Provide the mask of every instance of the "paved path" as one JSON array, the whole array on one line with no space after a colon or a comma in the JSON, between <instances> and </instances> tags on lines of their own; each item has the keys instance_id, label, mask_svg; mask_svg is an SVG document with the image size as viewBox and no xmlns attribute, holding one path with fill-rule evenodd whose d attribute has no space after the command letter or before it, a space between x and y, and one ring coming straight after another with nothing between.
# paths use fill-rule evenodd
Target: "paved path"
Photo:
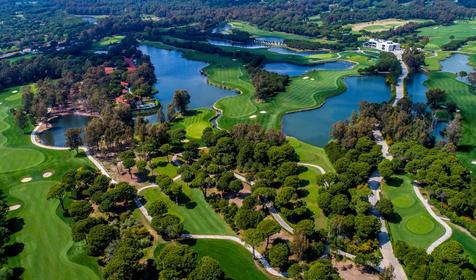
<instances>
[{"instance_id":1,"label":"paved path","mask_svg":"<svg viewBox=\"0 0 476 280\"><path fill-rule=\"evenodd\" d=\"M445 233L440 238L435 241L427 248L426 252L430 254L432 253L434 249L446 241L450 238L452 234L452 230L450 226L440 217L435 213L429 204L427 199L425 199L422 195L419 188L414 183L413 187L416 194L427 210L432 217L445 228Z\"/></svg>"},{"instance_id":2,"label":"paved path","mask_svg":"<svg viewBox=\"0 0 476 280\"><path fill-rule=\"evenodd\" d=\"M312 167L317 169L323 174L327 173L326 172L321 166L313 164L300 162L296 164L303 166Z\"/></svg>"},{"instance_id":3,"label":"paved path","mask_svg":"<svg viewBox=\"0 0 476 280\"><path fill-rule=\"evenodd\" d=\"M409 71L407 66L404 62L402 58L403 51L396 51L394 52L393 52L400 62L400 63L402 67L402 72L397 81L396 88L396 96L394 101L393 106L397 106L398 101L404 97L404 81L407 76Z\"/></svg>"},{"instance_id":4,"label":"paved path","mask_svg":"<svg viewBox=\"0 0 476 280\"><path fill-rule=\"evenodd\" d=\"M382 260L380 264L381 269L392 266L394 269L394 277L398 280L406 280L407 278L406 274L402 266L394 254L392 244L390 240L388 230L385 221L375 208L376 203L380 200L380 194L381 190L380 187L382 179L378 171L374 171L368 181L368 184L372 192L372 196L369 196L369 202L373 205L372 213L379 219L381 226L378 236L379 245L382 256ZM382 153L386 159L392 160L393 156L389 152L389 147L379 130L374 130L373 135L376 143L381 146Z\"/></svg>"}]
</instances>

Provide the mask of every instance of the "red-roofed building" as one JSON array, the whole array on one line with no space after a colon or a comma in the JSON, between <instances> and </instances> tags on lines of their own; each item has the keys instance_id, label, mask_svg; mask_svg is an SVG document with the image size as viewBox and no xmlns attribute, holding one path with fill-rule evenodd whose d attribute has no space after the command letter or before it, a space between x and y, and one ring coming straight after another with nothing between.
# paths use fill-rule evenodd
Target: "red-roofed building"
<instances>
[{"instance_id":1,"label":"red-roofed building","mask_svg":"<svg viewBox=\"0 0 476 280\"><path fill-rule=\"evenodd\" d=\"M128 90L127 89L123 89L122 92L123 94L127 94L128 92Z\"/></svg>"},{"instance_id":2,"label":"red-roofed building","mask_svg":"<svg viewBox=\"0 0 476 280\"><path fill-rule=\"evenodd\" d=\"M115 101L116 99L116 103L128 104L131 102L127 99L125 99L125 95L123 95L125 94L121 95L117 97L116 97Z\"/></svg>"},{"instance_id":3,"label":"red-roofed building","mask_svg":"<svg viewBox=\"0 0 476 280\"><path fill-rule=\"evenodd\" d=\"M105 74L108 75L112 74L115 69L112 67L104 67Z\"/></svg>"},{"instance_id":4,"label":"red-roofed building","mask_svg":"<svg viewBox=\"0 0 476 280\"><path fill-rule=\"evenodd\" d=\"M134 63L132 59L130 58L124 57L124 61L128 64L127 71L132 72L132 71L136 71L137 69L137 68Z\"/></svg>"},{"instance_id":5,"label":"red-roofed building","mask_svg":"<svg viewBox=\"0 0 476 280\"><path fill-rule=\"evenodd\" d=\"M121 86L126 87L129 85L127 82L122 81L120 82Z\"/></svg>"}]
</instances>

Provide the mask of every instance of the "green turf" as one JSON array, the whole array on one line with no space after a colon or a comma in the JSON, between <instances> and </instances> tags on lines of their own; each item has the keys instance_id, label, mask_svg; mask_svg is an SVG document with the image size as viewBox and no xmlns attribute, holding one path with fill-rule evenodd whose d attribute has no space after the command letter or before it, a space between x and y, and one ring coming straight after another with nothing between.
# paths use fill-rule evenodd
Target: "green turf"
<instances>
[{"instance_id":1,"label":"green turf","mask_svg":"<svg viewBox=\"0 0 476 280\"><path fill-rule=\"evenodd\" d=\"M126 37L122 35L114 35L116 36L111 36L102 38L98 43L99 46L103 47L118 43L119 42L121 41Z\"/></svg>"},{"instance_id":2,"label":"green turf","mask_svg":"<svg viewBox=\"0 0 476 280\"><path fill-rule=\"evenodd\" d=\"M186 115L175 120L173 124L174 128L181 128L185 129L187 138L198 140L201 138L203 130L207 127L212 127L212 126L209 120L215 116L215 111L208 109L197 109L187 113Z\"/></svg>"},{"instance_id":3,"label":"green turf","mask_svg":"<svg viewBox=\"0 0 476 280\"><path fill-rule=\"evenodd\" d=\"M425 60L426 68L427 70L432 71L439 71L441 68L441 61L449 57L451 53L450 52L442 51L437 51L436 54L431 53L427 53Z\"/></svg>"},{"instance_id":4,"label":"green turf","mask_svg":"<svg viewBox=\"0 0 476 280\"><path fill-rule=\"evenodd\" d=\"M452 233L451 239L457 241L463 245L466 254L469 256L472 263L476 265L476 240L475 238L470 236L466 233L462 231L457 227L456 226L452 226L451 225L453 234Z\"/></svg>"},{"instance_id":5,"label":"green turf","mask_svg":"<svg viewBox=\"0 0 476 280\"><path fill-rule=\"evenodd\" d=\"M238 280L247 280L251 279L256 280L260 280L271 279L257 268L253 260L250 252L249 252L240 245L232 241L224 240L198 239L192 247L201 257L206 256L210 256L219 262L222 269L225 273L227 278Z\"/></svg>"},{"instance_id":6,"label":"green turf","mask_svg":"<svg viewBox=\"0 0 476 280\"><path fill-rule=\"evenodd\" d=\"M157 188L149 189L146 190L141 193L147 201L146 206L150 203L159 199L167 202L169 208L169 212L180 217L184 224L185 230L193 234L219 234L232 235L234 234L232 230L217 213L216 214L205 200L200 190L196 189L191 189L184 184L184 193L188 196L190 200L187 204L178 206Z\"/></svg>"},{"instance_id":7,"label":"green turf","mask_svg":"<svg viewBox=\"0 0 476 280\"><path fill-rule=\"evenodd\" d=\"M321 186L317 185L316 178L317 174L318 175L322 173L317 169L312 167L305 167L306 171L298 175L301 180L305 180L306 184L303 190L307 191L307 195L304 198L306 205L311 211L313 213L315 224L317 229L327 230L327 222L328 220L321 209L318 204L318 199L319 195L318 190Z\"/></svg>"},{"instance_id":8,"label":"green turf","mask_svg":"<svg viewBox=\"0 0 476 280\"><path fill-rule=\"evenodd\" d=\"M383 195L394 203L395 211L400 217L401 221L389 221L391 237L393 241L402 240L415 247L426 248L444 234L444 228L432 218L416 196L409 178L405 176L394 176L396 180L392 180L389 184L384 184L383 189Z\"/></svg>"},{"instance_id":9,"label":"green turf","mask_svg":"<svg viewBox=\"0 0 476 280\"><path fill-rule=\"evenodd\" d=\"M319 147L314 146L298 140L298 139L291 137L287 137L288 141L293 147L298 155L301 162L313 164L321 166L327 172L333 172L334 168L332 164L328 158L326 153L324 149Z\"/></svg>"},{"instance_id":10,"label":"green turf","mask_svg":"<svg viewBox=\"0 0 476 280\"><path fill-rule=\"evenodd\" d=\"M454 39L463 39L474 35L476 26L476 20L462 20L458 21L454 24L446 26L431 26L422 28L418 30L420 36L426 36L430 38L429 43L425 47L425 49L433 50L440 49L442 45L443 45L451 41L450 36L454 36Z\"/></svg>"},{"instance_id":11,"label":"green turf","mask_svg":"<svg viewBox=\"0 0 476 280\"><path fill-rule=\"evenodd\" d=\"M170 155L168 159L165 156L164 157L160 157L160 160L158 166L153 170L154 175L160 175L158 174L165 175L166 175L172 178L176 176L177 174L177 167L170 163L171 157Z\"/></svg>"},{"instance_id":12,"label":"green turf","mask_svg":"<svg viewBox=\"0 0 476 280\"><path fill-rule=\"evenodd\" d=\"M21 231L14 234L11 241L24 243L24 249L19 255L9 259L8 266L26 268L22 279L98 279L97 266L83 251L80 244L72 244L70 227L55 213L60 202L46 199L46 194L51 186L62 177L68 169L90 164L86 157L76 158L73 152L47 150L38 148L30 142L29 130L23 131L17 127L12 116L9 112L10 108L17 107L21 104L20 93L13 93L14 90L18 91L19 87L0 91L0 154L3 160L0 166L0 186L7 196L10 205L19 203L23 206L19 209L10 213L10 217L17 217L24 220L24 225ZM54 175L46 180L41 175L47 170L54 171ZM34 180L30 183L20 183L21 178L31 176ZM77 248L73 255L70 250L73 245ZM8 161L2 156L8 154Z\"/></svg>"}]
</instances>

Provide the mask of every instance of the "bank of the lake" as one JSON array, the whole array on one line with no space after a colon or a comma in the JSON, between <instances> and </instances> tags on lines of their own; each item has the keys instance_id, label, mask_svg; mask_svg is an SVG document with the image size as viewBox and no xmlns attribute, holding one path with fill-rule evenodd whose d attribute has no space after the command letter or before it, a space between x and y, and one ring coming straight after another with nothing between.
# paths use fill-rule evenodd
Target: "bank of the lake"
<instances>
[{"instance_id":1,"label":"bank of the lake","mask_svg":"<svg viewBox=\"0 0 476 280\"><path fill-rule=\"evenodd\" d=\"M75 128L84 128L93 117L82 115L73 114L69 115L59 116L49 121L50 127L39 134L38 136L40 139L41 143L50 146L65 147L66 142L65 137L65 133L68 129Z\"/></svg>"}]
</instances>

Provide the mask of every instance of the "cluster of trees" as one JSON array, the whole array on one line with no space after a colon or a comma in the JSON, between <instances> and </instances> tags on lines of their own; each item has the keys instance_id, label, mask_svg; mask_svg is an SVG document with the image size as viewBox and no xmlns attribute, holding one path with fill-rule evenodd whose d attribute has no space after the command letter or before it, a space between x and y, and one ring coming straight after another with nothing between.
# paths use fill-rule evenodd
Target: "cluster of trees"
<instances>
[{"instance_id":1,"label":"cluster of trees","mask_svg":"<svg viewBox=\"0 0 476 280\"><path fill-rule=\"evenodd\" d=\"M344 46L336 44L331 44L319 42L310 41L302 40L293 40L287 39L289 40L285 40L286 47L287 46L291 48L305 50L318 50L325 49L342 50Z\"/></svg>"},{"instance_id":2,"label":"cluster of trees","mask_svg":"<svg viewBox=\"0 0 476 280\"><path fill-rule=\"evenodd\" d=\"M87 167L81 167L76 170L71 170L64 174L62 180L51 188L48 193L48 199L59 199L64 215L73 219L72 230L73 241L85 241L87 253L92 256L98 257L98 263L104 267L104 279L129 279L138 277L144 273L145 267L139 261L144 255L142 250L152 245L152 239L147 229L140 224L132 215L134 199L136 195L136 189L126 183L112 184L109 178Z\"/></svg>"},{"instance_id":3,"label":"cluster of trees","mask_svg":"<svg viewBox=\"0 0 476 280\"><path fill-rule=\"evenodd\" d=\"M431 255L427 255L424 249L413 247L402 241L397 241L395 248L396 255L403 265L407 275L411 276L411 279L437 279L448 280L456 279L467 280L476 278L476 269L465 253L461 244L454 240L450 240L440 245L433 251Z\"/></svg>"},{"instance_id":4,"label":"cluster of trees","mask_svg":"<svg viewBox=\"0 0 476 280\"><path fill-rule=\"evenodd\" d=\"M337 173L328 173L318 176L318 183L324 187L319 191L318 205L329 219L329 232L331 243L351 253L358 255L364 264L378 264L378 259L375 254L378 244L376 238L380 228L380 221L370 213L371 205L368 200L370 191L367 185L367 181L371 173L377 166L381 159L380 147L368 136L362 136L351 146L339 140L326 145L325 150L335 167Z\"/></svg>"},{"instance_id":5,"label":"cluster of trees","mask_svg":"<svg viewBox=\"0 0 476 280\"><path fill-rule=\"evenodd\" d=\"M417 48L411 47L410 48L406 48L402 56L402 58L405 63L408 67L410 73L417 72L421 70L421 65L422 67L425 63L425 56L423 52Z\"/></svg>"},{"instance_id":6,"label":"cluster of trees","mask_svg":"<svg viewBox=\"0 0 476 280\"><path fill-rule=\"evenodd\" d=\"M8 280L18 279L23 272L23 268L19 267L15 268L9 267L7 264L9 257L13 257L20 253L23 249L23 244L18 242L12 243L10 241L11 236L17 231L20 230L23 224L23 220L20 218L8 218L7 216L9 208L6 197L0 189L0 267L0 278Z\"/></svg>"},{"instance_id":7,"label":"cluster of trees","mask_svg":"<svg viewBox=\"0 0 476 280\"><path fill-rule=\"evenodd\" d=\"M250 72L251 76L251 80L256 90L255 93L256 98L260 100L267 100L276 95L280 92L284 91L286 86L289 82L289 76L270 72L260 68L253 69L252 67L248 67L248 71Z\"/></svg>"},{"instance_id":8,"label":"cluster of trees","mask_svg":"<svg viewBox=\"0 0 476 280\"><path fill-rule=\"evenodd\" d=\"M396 85L398 78L402 72L402 68L400 63L396 56L392 53L388 52L381 52L377 61L376 64L363 69L359 69L359 73L364 74L375 74L383 72L387 74L385 79L387 84Z\"/></svg>"},{"instance_id":9,"label":"cluster of trees","mask_svg":"<svg viewBox=\"0 0 476 280\"><path fill-rule=\"evenodd\" d=\"M453 51L457 50L461 47L465 45L467 43L471 41L475 41L476 40L476 36L472 36L464 39L455 40L454 37L455 36L452 36L452 40L449 42L441 46L442 50L449 51Z\"/></svg>"}]
</instances>

